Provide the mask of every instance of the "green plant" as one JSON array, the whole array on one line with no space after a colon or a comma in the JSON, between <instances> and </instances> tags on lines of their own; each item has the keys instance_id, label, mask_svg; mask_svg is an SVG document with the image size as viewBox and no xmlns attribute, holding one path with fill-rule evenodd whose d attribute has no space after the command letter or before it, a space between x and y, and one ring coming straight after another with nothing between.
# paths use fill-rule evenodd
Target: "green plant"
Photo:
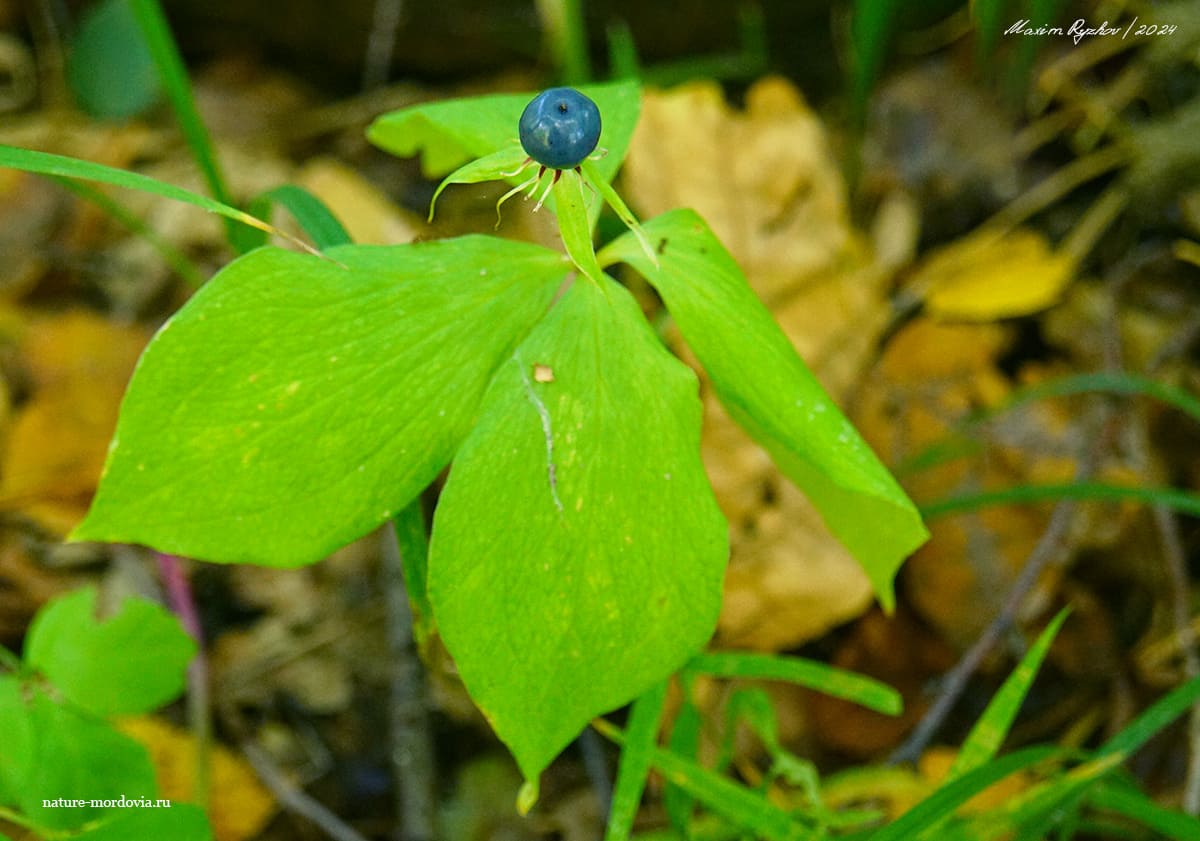
<instances>
[{"instance_id":1,"label":"green plant","mask_svg":"<svg viewBox=\"0 0 1200 841\"><path fill-rule=\"evenodd\" d=\"M605 157L554 179L553 202L567 254L481 235L394 247L335 246L318 256L262 247L228 265L167 323L147 349L129 388L101 488L75 539L124 540L206 560L290 566L313 562L404 510L452 458L455 462L435 516L427 570L428 607L470 690L531 781L593 716L628 702L678 668L704 645L715 623L727 550L726 528L698 461L699 413L695 375L661 347L629 295L602 268L627 262L655 284L727 406L811 495L833 532L858 555L886 607L896 567L926 534L913 506L812 377L715 237L695 214L679 210L640 227L610 185L637 119L638 88L625 82L586 89L603 111ZM524 161L515 128L527 95L434 104L380 118L371 139L401 155L424 151L426 167L443 170L476 156L445 183L501 178ZM590 237L600 202L586 209L585 180L633 229L595 254ZM10 149L8 159L60 175L99 175L98 169ZM245 215L191 195L186 199L246 222ZM147 188L146 181L106 170L104 178ZM556 302L556 294L573 267L581 275Z\"/></svg>"},{"instance_id":2,"label":"green plant","mask_svg":"<svg viewBox=\"0 0 1200 841\"><path fill-rule=\"evenodd\" d=\"M51 601L36 616L26 638L23 659L0 647L0 716L5 734L0 755L0 820L21 826L45 838L93 840L127 837L154 837L201 841L210 837L207 820L200 808L160 800L146 748L111 727L106 718L148 712L176 698L183 689L185 668L197 649L175 618L154 603L129 598L106 620L95 618L97 591L88 586Z\"/></svg>"}]
</instances>

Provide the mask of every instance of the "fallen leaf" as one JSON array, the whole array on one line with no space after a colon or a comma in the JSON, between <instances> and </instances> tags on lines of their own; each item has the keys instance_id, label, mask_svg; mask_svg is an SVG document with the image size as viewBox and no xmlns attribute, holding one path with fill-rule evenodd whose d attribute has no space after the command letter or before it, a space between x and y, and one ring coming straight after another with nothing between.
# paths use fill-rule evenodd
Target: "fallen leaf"
<instances>
[{"instance_id":1,"label":"fallen leaf","mask_svg":"<svg viewBox=\"0 0 1200 841\"><path fill-rule=\"evenodd\" d=\"M120 400L137 358L150 335L142 328L116 325L84 310L73 310L61 315L33 317L17 351L30 377L32 397L16 411L0 467L0 505L24 513L55 534L65 534L82 519L97 484L115 425Z\"/></svg>"},{"instance_id":2,"label":"fallen leaf","mask_svg":"<svg viewBox=\"0 0 1200 841\"><path fill-rule=\"evenodd\" d=\"M242 841L256 837L264 828L276 810L274 799L262 785L253 769L241 756L218 744L211 747L209 815L216 841ZM191 802L195 767L195 740L189 732L155 717L134 717L120 720L117 724L119 730L144 745L150 753L161 796L172 801Z\"/></svg>"},{"instance_id":3,"label":"fallen leaf","mask_svg":"<svg viewBox=\"0 0 1200 841\"><path fill-rule=\"evenodd\" d=\"M897 689L903 697L904 707L900 716L888 716L821 693L811 693L812 734L824 745L851 756L866 759L892 747L919 721L930 703L926 691L929 680L954 664L954 654L945 644L903 610L889 618L873 610L858 621L833 654L832 665L874 677Z\"/></svg>"},{"instance_id":4,"label":"fallen leaf","mask_svg":"<svg viewBox=\"0 0 1200 841\"><path fill-rule=\"evenodd\" d=\"M369 182L357 171L333 159L324 157L314 159L305 164L296 177L297 184L307 189L323 201L343 225L354 242L362 244L393 244L410 242L424 229L424 222L413 214L398 207L377 187Z\"/></svg>"},{"instance_id":5,"label":"fallen leaf","mask_svg":"<svg viewBox=\"0 0 1200 841\"><path fill-rule=\"evenodd\" d=\"M977 231L929 254L910 279L909 287L923 293L927 310L935 317L948 320L991 321L1039 312L1058 302L1074 275L1075 263L1071 256L1053 251L1043 234L1019 228L1002 236L986 230Z\"/></svg>"},{"instance_id":6,"label":"fallen leaf","mask_svg":"<svg viewBox=\"0 0 1200 841\"><path fill-rule=\"evenodd\" d=\"M1003 778L974 796L961 807L963 814L976 814L993 809L998 809L1010 804L1020 794L1025 791L1037 781L1036 776L1025 769ZM929 749L919 759L917 765L918 773L935 788L939 787L945 780L958 754L958 749L937 746Z\"/></svg>"}]
</instances>

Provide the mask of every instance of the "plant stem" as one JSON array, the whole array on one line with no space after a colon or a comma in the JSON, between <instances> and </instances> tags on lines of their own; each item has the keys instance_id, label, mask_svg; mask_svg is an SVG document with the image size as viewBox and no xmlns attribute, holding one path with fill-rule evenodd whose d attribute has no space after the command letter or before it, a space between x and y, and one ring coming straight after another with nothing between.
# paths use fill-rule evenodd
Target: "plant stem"
<instances>
[{"instance_id":1,"label":"plant stem","mask_svg":"<svg viewBox=\"0 0 1200 841\"><path fill-rule=\"evenodd\" d=\"M396 841L432 841L437 838L434 747L423 670L418 651L431 629L431 619L424 587L427 546L422 506L419 497L381 530L382 583L387 609L388 646L391 664L390 725L398 820ZM414 609L419 615L414 623Z\"/></svg>"},{"instance_id":2,"label":"plant stem","mask_svg":"<svg viewBox=\"0 0 1200 841\"><path fill-rule=\"evenodd\" d=\"M186 68L171 32L169 24L158 0L131 0L131 8L138 23L187 143L213 197L224 204L235 205L218 163L208 130L198 112ZM244 232L229 221L224 220L228 242L238 250Z\"/></svg>"},{"instance_id":3,"label":"plant stem","mask_svg":"<svg viewBox=\"0 0 1200 841\"><path fill-rule=\"evenodd\" d=\"M195 742L194 773L192 796L196 803L207 811L211 784L211 753L212 735L210 711L209 678L201 623L186 571L177 556L157 552L157 559L162 580L170 604L184 628L197 643L197 653L188 667L187 679L188 683L187 710L189 725Z\"/></svg>"}]
</instances>

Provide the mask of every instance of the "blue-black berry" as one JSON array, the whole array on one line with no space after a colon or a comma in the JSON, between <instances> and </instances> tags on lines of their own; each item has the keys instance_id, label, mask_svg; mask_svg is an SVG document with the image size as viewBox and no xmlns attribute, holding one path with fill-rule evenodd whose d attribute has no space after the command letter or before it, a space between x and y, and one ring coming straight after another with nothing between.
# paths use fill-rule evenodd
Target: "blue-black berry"
<instances>
[{"instance_id":1,"label":"blue-black berry","mask_svg":"<svg viewBox=\"0 0 1200 841\"><path fill-rule=\"evenodd\" d=\"M596 147L601 131L601 119L599 109L591 99L573 88L559 87L543 91L528 104L519 120L519 136L522 147L533 160L547 168L564 169L577 167Z\"/></svg>"}]
</instances>

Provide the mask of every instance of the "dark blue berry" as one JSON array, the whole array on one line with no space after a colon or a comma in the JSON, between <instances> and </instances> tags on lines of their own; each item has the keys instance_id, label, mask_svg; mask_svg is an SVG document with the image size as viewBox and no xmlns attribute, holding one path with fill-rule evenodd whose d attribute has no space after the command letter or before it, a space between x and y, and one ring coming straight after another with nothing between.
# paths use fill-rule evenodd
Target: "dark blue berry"
<instances>
[{"instance_id":1,"label":"dark blue berry","mask_svg":"<svg viewBox=\"0 0 1200 841\"><path fill-rule=\"evenodd\" d=\"M519 121L519 136L522 147L534 161L549 168L566 169L578 166L596 147L601 131L601 119L598 107L591 99L573 88L559 87L543 91L527 105Z\"/></svg>"}]
</instances>

